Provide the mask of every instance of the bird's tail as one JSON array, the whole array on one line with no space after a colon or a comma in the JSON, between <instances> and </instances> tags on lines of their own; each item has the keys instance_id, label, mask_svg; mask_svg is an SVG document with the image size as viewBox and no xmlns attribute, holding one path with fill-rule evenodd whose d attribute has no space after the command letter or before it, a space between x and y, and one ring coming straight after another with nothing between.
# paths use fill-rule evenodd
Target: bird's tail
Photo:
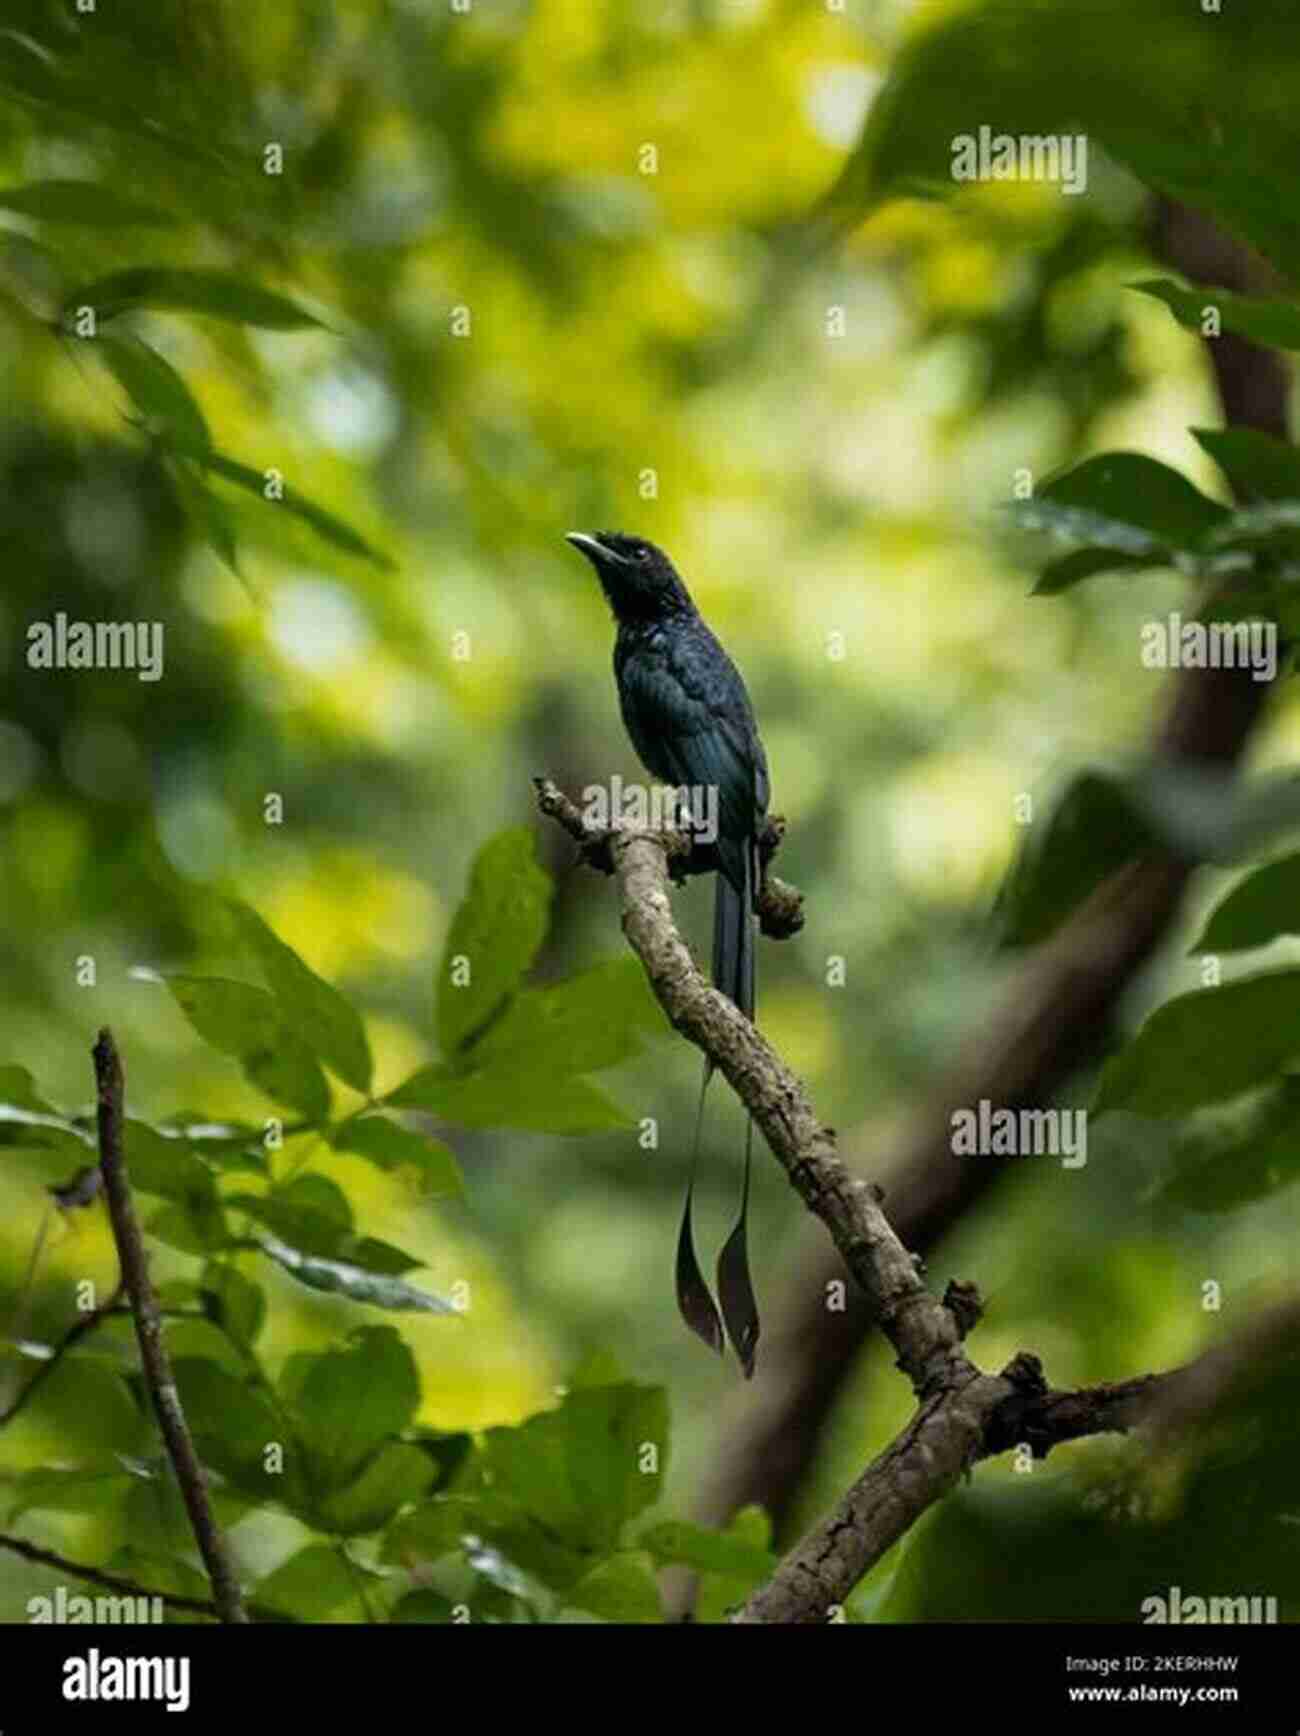
<instances>
[{"instance_id":1,"label":"bird's tail","mask_svg":"<svg viewBox=\"0 0 1300 1736\"><path fill-rule=\"evenodd\" d=\"M716 1276L722 1317L701 1273L694 1249L691 1221L693 1187L698 1157L705 1097L713 1069L712 1060L706 1056L697 1115L691 1171L678 1246L677 1287L679 1309L686 1324L720 1354L724 1347L723 1324L747 1378L752 1375L759 1332L759 1317L748 1263L747 1224L752 1148L752 1119L748 1122L742 1199L738 1219L719 1256ZM755 949L753 910L757 873L756 851L751 840L744 847L740 889L720 870L716 878L713 947L713 981L751 1020L755 1004Z\"/></svg>"}]
</instances>

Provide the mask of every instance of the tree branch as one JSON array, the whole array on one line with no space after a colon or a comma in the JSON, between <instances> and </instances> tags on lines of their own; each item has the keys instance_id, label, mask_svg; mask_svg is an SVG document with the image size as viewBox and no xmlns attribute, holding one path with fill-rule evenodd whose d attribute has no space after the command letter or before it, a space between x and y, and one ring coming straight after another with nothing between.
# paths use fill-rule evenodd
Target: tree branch
<instances>
[{"instance_id":1,"label":"tree branch","mask_svg":"<svg viewBox=\"0 0 1300 1736\"><path fill-rule=\"evenodd\" d=\"M1185 1390L1193 1375L1187 1369L1074 1392L1049 1391L1038 1357L1022 1351L996 1376L981 1371L968 1357L961 1342L980 1317L981 1300L974 1284L952 1282L940 1302L922 1284L916 1265L880 1208L879 1190L849 1175L835 1151L835 1134L820 1123L803 1085L754 1025L701 975L674 924L668 890L670 860L681 845L661 832L621 826L583 836L584 848L606 850L620 892L622 927L672 1025L713 1060L734 1088L809 1209L825 1225L913 1386L919 1407L902 1433L872 1462L834 1509L786 1558L736 1617L741 1622L816 1622L824 1620L883 1553L978 1460L1024 1443L1040 1458L1061 1441L1130 1429L1157 1396ZM549 780L536 779L539 807L566 825L558 792ZM1281 1328L1294 1337L1300 1317L1300 1302Z\"/></svg>"},{"instance_id":2,"label":"tree branch","mask_svg":"<svg viewBox=\"0 0 1300 1736\"><path fill-rule=\"evenodd\" d=\"M1013 974L992 1015L968 1041L950 1073L907 1119L883 1138L873 1125L854 1141L887 1188L891 1219L909 1247L926 1253L1002 1175L1003 1164L957 1165L950 1158L951 1111L986 1099L1005 1108L1039 1107L1090 1057L1120 997L1179 915L1188 869L1168 859L1147 858L1121 869ZM743 1394L697 1512L703 1523L724 1525L741 1506L759 1501L780 1523L872 1322L868 1306L854 1296L845 1315L828 1316L823 1300L827 1283L837 1275L833 1257L824 1253L794 1277L785 1307L775 1310L774 1347L781 1338L789 1348L778 1388ZM1152 753L1178 763L1233 764L1239 759L1269 699L1273 684L1253 681L1245 671L1187 669L1169 684L1153 734ZM1190 280L1259 295L1279 293L1273 269L1199 211L1161 198L1154 206L1153 252ZM1204 342L1227 427L1247 427L1286 440L1290 381L1287 367L1275 352L1226 333Z\"/></svg>"},{"instance_id":3,"label":"tree branch","mask_svg":"<svg viewBox=\"0 0 1300 1736\"><path fill-rule=\"evenodd\" d=\"M98 1096L97 1117L100 1160L105 1194L118 1251L123 1284L130 1299L145 1380L203 1561L213 1588L215 1609L222 1622L247 1623L236 1574L212 1511L206 1480L185 1420L164 1340L158 1302L148 1271L147 1256L129 1188L123 1144L123 1077L120 1059L109 1029L101 1029L93 1051Z\"/></svg>"},{"instance_id":4,"label":"tree branch","mask_svg":"<svg viewBox=\"0 0 1300 1736\"><path fill-rule=\"evenodd\" d=\"M166 1606L181 1611L215 1617L219 1614L213 1602L158 1590L102 1569L73 1561L24 1539L0 1533L0 1548L10 1551L33 1563L54 1568L74 1578L134 1597L157 1598Z\"/></svg>"}]
</instances>

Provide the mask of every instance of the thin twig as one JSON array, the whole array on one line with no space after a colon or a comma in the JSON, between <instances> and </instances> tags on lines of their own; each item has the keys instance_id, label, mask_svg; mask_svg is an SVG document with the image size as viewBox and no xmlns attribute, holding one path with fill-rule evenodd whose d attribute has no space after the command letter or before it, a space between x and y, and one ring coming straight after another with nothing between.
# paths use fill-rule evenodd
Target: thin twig
<instances>
[{"instance_id":1,"label":"thin twig","mask_svg":"<svg viewBox=\"0 0 1300 1736\"><path fill-rule=\"evenodd\" d=\"M37 1369L28 1382L0 1415L0 1428L15 1418L59 1365L66 1354L106 1319L117 1311L124 1292L124 1285L120 1283L106 1302L85 1314L70 1327L49 1356Z\"/></svg>"},{"instance_id":2,"label":"thin twig","mask_svg":"<svg viewBox=\"0 0 1300 1736\"><path fill-rule=\"evenodd\" d=\"M184 1612L216 1617L218 1612L213 1602L158 1590L102 1569L70 1560L55 1552L38 1546L26 1540L6 1534L0 1534L0 1546L34 1563L54 1568L74 1578L134 1597L157 1598L165 1605Z\"/></svg>"},{"instance_id":3,"label":"thin twig","mask_svg":"<svg viewBox=\"0 0 1300 1736\"><path fill-rule=\"evenodd\" d=\"M128 1185L123 1143L123 1078L121 1061L109 1029L103 1028L93 1050L98 1095L97 1116L100 1160L106 1199L118 1250L122 1279L130 1299L145 1379L197 1543L212 1585L217 1612L224 1623L248 1622L234 1569L211 1508L206 1479L185 1420L164 1340L158 1302L149 1274L143 1239Z\"/></svg>"}]
</instances>

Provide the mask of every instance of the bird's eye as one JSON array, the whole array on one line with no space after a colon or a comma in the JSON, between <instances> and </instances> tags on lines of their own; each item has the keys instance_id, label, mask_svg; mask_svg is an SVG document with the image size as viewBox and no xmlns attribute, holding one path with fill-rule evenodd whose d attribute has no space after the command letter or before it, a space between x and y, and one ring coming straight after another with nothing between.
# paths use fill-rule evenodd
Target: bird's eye
<instances>
[{"instance_id":1,"label":"bird's eye","mask_svg":"<svg viewBox=\"0 0 1300 1736\"><path fill-rule=\"evenodd\" d=\"M641 544L636 546L633 552L634 558L639 562L644 563L648 561L650 557L650 551L646 544Z\"/></svg>"}]
</instances>

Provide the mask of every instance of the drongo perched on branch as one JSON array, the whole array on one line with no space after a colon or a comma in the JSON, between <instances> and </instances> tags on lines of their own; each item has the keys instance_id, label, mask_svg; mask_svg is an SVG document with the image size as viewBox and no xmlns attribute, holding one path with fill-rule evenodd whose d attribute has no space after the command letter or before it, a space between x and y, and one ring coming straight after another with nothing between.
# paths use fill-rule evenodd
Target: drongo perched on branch
<instances>
[{"instance_id":1,"label":"drongo perched on branch","mask_svg":"<svg viewBox=\"0 0 1300 1736\"><path fill-rule=\"evenodd\" d=\"M617 622L614 667L623 721L639 757L651 775L687 792L716 791L717 837L700 848L717 869L713 945L713 982L751 1020L755 1005L754 910L760 871L757 839L769 801L768 769L749 697L740 673L700 615L667 553L642 538L611 531L567 536L594 567ZM747 1129L743 1191L739 1218L718 1259L717 1280L722 1320L698 1265L693 1245L691 1207L704 1098L714 1064L706 1056L688 1187L677 1254L677 1293L682 1319L714 1349L724 1350L723 1324L747 1376L752 1375L759 1325L747 1254L747 1222L753 1121Z\"/></svg>"}]
</instances>

